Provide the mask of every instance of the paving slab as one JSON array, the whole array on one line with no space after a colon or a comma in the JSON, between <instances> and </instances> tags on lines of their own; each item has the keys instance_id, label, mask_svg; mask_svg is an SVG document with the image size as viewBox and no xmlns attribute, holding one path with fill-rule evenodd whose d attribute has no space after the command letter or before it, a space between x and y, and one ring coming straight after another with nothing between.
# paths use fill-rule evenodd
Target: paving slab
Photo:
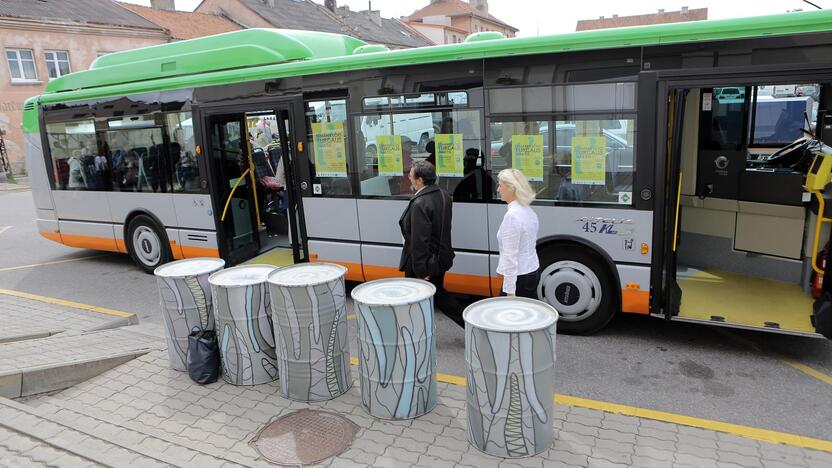
<instances>
[{"instance_id":1,"label":"paving slab","mask_svg":"<svg viewBox=\"0 0 832 468\"><path fill-rule=\"evenodd\" d=\"M799 466L815 466L827 460L827 453L740 438L745 442L743 453L737 453L737 442L730 438L721 439L717 432L589 409L555 405L555 442L549 450L537 456L518 460L504 460L479 452L467 442L465 412L465 387L442 382L438 386L438 405L434 411L423 417L408 421L385 421L372 418L360 406L360 393L357 379L347 394L328 402L312 403L291 402L279 396L277 382L251 387L236 387L222 382L201 386L190 381L186 374L167 368L167 355L162 351L153 351L67 390L28 402L69 421L91 418L95 421L195 450L206 458L249 466L270 466L249 444L259 429L271 419L302 408L317 409L340 413L361 427L351 448L339 456L323 462L320 466L511 466L670 466L678 465L716 466L720 463L738 463L763 466L777 462ZM130 389L129 399L114 388ZM668 438L655 438L656 434L669 434Z\"/></svg>"}]
</instances>

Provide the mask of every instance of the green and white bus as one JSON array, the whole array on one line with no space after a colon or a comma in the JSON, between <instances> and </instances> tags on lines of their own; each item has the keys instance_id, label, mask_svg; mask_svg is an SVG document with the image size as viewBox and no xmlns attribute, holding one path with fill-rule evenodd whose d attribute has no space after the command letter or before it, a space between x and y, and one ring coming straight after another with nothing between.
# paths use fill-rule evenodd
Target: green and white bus
<instances>
[{"instance_id":1,"label":"green and white bus","mask_svg":"<svg viewBox=\"0 0 832 468\"><path fill-rule=\"evenodd\" d=\"M475 33L461 44L393 51L346 36L304 31L252 29L101 56L89 69L52 80L43 94L26 101L24 113L27 158L41 235L65 245L127 253L147 272L170 259L219 255L230 263L328 261L348 266L351 281L397 276L401 239L397 222L411 195L404 175L413 159L436 161L440 185L454 196L453 244L458 256L445 284L450 291L484 296L499 295L496 232L505 210L495 193L494 175L511 165L525 172L538 194L534 206L541 223L539 250L542 274L537 293L561 312L560 330L579 334L600 330L619 312L819 337L812 322L812 260L828 238L828 227L815 234L817 213L802 187L807 165L786 146L802 136L801 127L824 133L832 86L832 11L816 11L752 18L696 22L508 39L491 32ZM272 171L283 192L263 182L263 170ZM773 89L814 89L802 96L774 93Z\"/></svg>"}]
</instances>

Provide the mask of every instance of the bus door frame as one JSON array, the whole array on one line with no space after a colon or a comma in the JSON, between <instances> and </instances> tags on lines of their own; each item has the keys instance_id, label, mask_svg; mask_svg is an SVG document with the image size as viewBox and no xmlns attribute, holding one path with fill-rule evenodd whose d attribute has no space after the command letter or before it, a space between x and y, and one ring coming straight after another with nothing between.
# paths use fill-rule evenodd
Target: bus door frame
<instances>
[{"instance_id":1,"label":"bus door frame","mask_svg":"<svg viewBox=\"0 0 832 468\"><path fill-rule=\"evenodd\" d=\"M217 239L221 257L226 258L228 252L221 219L223 208L226 200L217 199L220 188L215 186L214 173L215 169L210 156L210 131L209 122L212 117L231 114L244 114L248 112L273 111L279 120L278 125L288 190L288 215L293 262L297 263L309 261L308 252L308 245L302 199L304 194L309 192L310 169L308 164L296 164L306 157L304 143L306 136L303 101L302 95L288 97L274 98L274 97L213 103L193 106L192 113L197 129L198 139L208 169L207 181L214 204L214 216L217 229ZM283 122L283 116L288 117L291 142L287 136L285 127L279 124ZM263 254L257 238L258 252L254 255Z\"/></svg>"}]
</instances>

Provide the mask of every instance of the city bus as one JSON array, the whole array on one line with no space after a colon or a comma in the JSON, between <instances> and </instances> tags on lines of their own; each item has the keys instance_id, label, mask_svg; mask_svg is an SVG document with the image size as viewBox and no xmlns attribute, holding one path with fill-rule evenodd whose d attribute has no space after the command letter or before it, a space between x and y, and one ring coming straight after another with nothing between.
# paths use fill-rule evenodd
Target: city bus
<instances>
[{"instance_id":1,"label":"city bus","mask_svg":"<svg viewBox=\"0 0 832 468\"><path fill-rule=\"evenodd\" d=\"M496 233L506 208L496 195L494 177L503 168L516 167L526 174L537 194L533 207L540 219L538 296L559 310L561 332L590 333L600 330L618 313L816 337L811 288L822 280L821 251L829 237L828 225L816 230L818 208L803 187L809 159L832 133L823 134L832 81L832 11L811 11L752 18L705 21L507 39L494 32L474 33L463 43L394 51L344 35L276 29L253 29L103 55L90 68L51 80L44 93L24 103L25 149L41 235L73 247L126 253L146 272L172 259L219 255L231 265L243 262L289 263L321 260L346 265L350 281L366 281L397 276L402 240L397 223L412 193L406 175L411 162L426 158L437 165L438 185L453 195L453 244L457 256L445 282L449 291L480 296L500 294ZM784 96L796 103L771 106L772 90L788 86L819 90L816 97ZM816 139L801 139L813 128Z\"/></svg>"}]
</instances>

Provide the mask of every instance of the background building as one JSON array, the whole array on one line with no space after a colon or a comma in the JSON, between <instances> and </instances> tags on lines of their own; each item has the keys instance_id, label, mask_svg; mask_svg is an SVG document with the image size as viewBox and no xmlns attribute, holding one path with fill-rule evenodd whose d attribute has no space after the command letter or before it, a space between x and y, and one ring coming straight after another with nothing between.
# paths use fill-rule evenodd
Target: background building
<instances>
[{"instance_id":1,"label":"background building","mask_svg":"<svg viewBox=\"0 0 832 468\"><path fill-rule=\"evenodd\" d=\"M610 17L606 17L602 16L598 19L586 20L580 20L577 22L576 31L592 30L613 28L635 26L707 20L708 14L708 8L692 9L687 7L683 7L678 11L665 12L662 8L656 13L639 15L625 16L614 15Z\"/></svg>"},{"instance_id":2,"label":"background building","mask_svg":"<svg viewBox=\"0 0 832 468\"><path fill-rule=\"evenodd\" d=\"M307 0L204 0L196 7L195 12L221 16L229 19L247 28L262 27L319 31L349 35L373 44L382 44L392 49L418 47L433 45L428 39L399 20L382 18L378 10L352 11L347 7L338 7L336 0L326 0L326 6Z\"/></svg>"},{"instance_id":3,"label":"background building","mask_svg":"<svg viewBox=\"0 0 832 468\"><path fill-rule=\"evenodd\" d=\"M488 13L488 0L471 0L467 2L460 0L431 0L429 5L415 12L405 19L408 25L421 33L437 44L462 43L469 34L484 31L495 31L503 33L507 37L514 37L519 29L509 25Z\"/></svg>"},{"instance_id":4,"label":"background building","mask_svg":"<svg viewBox=\"0 0 832 468\"><path fill-rule=\"evenodd\" d=\"M0 44L2 44L4 63L0 68L0 126L5 132L5 145L13 172L19 175L24 169L21 123L23 101L29 97L42 93L49 80L74 71L87 69L99 55L110 52L154 45L167 42L169 36L164 29L110 0L5 0L0 3Z\"/></svg>"}]
</instances>

